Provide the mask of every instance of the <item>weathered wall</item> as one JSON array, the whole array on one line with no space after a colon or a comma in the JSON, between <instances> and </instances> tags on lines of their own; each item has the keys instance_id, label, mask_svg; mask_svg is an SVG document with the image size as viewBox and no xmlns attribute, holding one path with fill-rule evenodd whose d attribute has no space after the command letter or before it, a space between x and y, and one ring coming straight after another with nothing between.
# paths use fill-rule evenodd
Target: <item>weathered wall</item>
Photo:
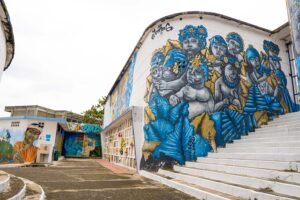
<instances>
[{"instance_id":1,"label":"weathered wall","mask_svg":"<svg viewBox=\"0 0 300 200\"><path fill-rule=\"evenodd\" d=\"M135 135L144 135L144 145L135 148L137 152L142 152L141 169L155 170L165 164L171 164L176 162L182 164L187 160L194 160L200 156L206 156L209 151L217 151L217 146L223 146L260 126L278 115L293 111L293 105L288 94L291 89L288 76L289 70L288 59L284 42L270 37L268 32L210 15L183 15L157 23L145 34L137 54L134 70L133 85L130 106L139 106L144 108L144 127L134 130ZM106 111L111 111L112 105L107 103L105 107L105 125L109 124L114 118L108 119L109 115ZM109 98L114 98L112 94Z\"/></svg>"},{"instance_id":2,"label":"weathered wall","mask_svg":"<svg viewBox=\"0 0 300 200\"><path fill-rule=\"evenodd\" d=\"M47 149L41 149L41 151L50 153L47 160L42 162L52 162L52 149L54 145L55 141L55 136L56 132L57 122L52 122L32 120L14 120L0 120L0 128L0 164L15 163L28 163L35 162L40 150L38 148L47 146Z\"/></svg>"}]
</instances>

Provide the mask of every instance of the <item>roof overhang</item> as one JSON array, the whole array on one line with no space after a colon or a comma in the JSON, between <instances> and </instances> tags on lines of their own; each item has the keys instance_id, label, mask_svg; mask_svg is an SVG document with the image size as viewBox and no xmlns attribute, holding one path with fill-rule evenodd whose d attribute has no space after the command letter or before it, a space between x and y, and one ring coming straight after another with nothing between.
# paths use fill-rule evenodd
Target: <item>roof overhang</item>
<instances>
[{"instance_id":1,"label":"roof overhang","mask_svg":"<svg viewBox=\"0 0 300 200\"><path fill-rule=\"evenodd\" d=\"M14 38L12 25L11 24L10 19L4 0L0 0L0 14L1 24L3 27L4 32L6 41L6 59L4 69L5 70L9 67L11 63L14 56L15 48Z\"/></svg>"}]
</instances>

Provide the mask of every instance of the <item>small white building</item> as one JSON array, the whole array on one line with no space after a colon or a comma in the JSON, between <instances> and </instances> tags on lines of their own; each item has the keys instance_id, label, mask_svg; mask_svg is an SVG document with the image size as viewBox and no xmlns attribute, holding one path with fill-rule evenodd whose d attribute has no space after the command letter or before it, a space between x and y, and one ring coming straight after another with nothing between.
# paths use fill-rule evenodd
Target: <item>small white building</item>
<instances>
[{"instance_id":1,"label":"small white building","mask_svg":"<svg viewBox=\"0 0 300 200\"><path fill-rule=\"evenodd\" d=\"M219 146L223 146L262 125L278 115L290 112L296 111L297 88L296 71L294 66L292 46L288 22L275 30L270 30L219 14L206 12L185 12L164 17L154 22L147 27L109 93L105 104L104 127L101 137L103 152L103 158L111 162L134 169L156 170L166 164L183 163L188 160L194 160L200 156L205 156L210 151L215 151Z\"/></svg>"},{"instance_id":2,"label":"small white building","mask_svg":"<svg viewBox=\"0 0 300 200\"><path fill-rule=\"evenodd\" d=\"M16 116L14 117L6 117L0 118L0 160L0 164L19 163L51 163L53 159L53 149L56 143L56 138L58 123L66 123L65 119L57 118L49 118L33 116ZM62 146L62 140L61 143Z\"/></svg>"}]
</instances>

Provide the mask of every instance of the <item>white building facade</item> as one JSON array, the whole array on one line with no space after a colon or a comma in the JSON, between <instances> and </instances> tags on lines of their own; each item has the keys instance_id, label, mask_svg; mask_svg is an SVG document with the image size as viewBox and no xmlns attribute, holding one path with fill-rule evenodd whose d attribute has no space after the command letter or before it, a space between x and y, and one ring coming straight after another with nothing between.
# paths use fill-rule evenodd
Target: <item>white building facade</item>
<instances>
[{"instance_id":1,"label":"white building facade","mask_svg":"<svg viewBox=\"0 0 300 200\"><path fill-rule=\"evenodd\" d=\"M147 28L140 39L110 92L105 105L104 130L101 135L103 158L114 163L136 169L156 170L165 165L177 163L182 164L197 157L206 156L208 152L217 152L217 148L231 142L253 131L279 115L296 111L297 107L295 103L297 82L294 78L295 70L288 23L272 31L215 13L199 12L187 12L168 16L156 21Z\"/></svg>"}]
</instances>

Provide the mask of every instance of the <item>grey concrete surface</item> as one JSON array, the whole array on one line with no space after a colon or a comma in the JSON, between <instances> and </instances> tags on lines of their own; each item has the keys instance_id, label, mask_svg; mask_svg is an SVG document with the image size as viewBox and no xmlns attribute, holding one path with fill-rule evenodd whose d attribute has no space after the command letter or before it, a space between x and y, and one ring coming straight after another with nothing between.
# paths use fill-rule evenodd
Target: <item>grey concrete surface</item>
<instances>
[{"instance_id":1,"label":"grey concrete surface","mask_svg":"<svg viewBox=\"0 0 300 200\"><path fill-rule=\"evenodd\" d=\"M110 171L99 164L94 160L75 160L73 159L60 161L56 166L48 167L37 167L15 168L3 169L3 171L31 180L41 185L45 191L47 199L64 200L85 200L89 199L118 200L181 200L179 199L190 200L196 199L176 190L172 189L153 181L134 174L115 174Z\"/></svg>"}]
</instances>

